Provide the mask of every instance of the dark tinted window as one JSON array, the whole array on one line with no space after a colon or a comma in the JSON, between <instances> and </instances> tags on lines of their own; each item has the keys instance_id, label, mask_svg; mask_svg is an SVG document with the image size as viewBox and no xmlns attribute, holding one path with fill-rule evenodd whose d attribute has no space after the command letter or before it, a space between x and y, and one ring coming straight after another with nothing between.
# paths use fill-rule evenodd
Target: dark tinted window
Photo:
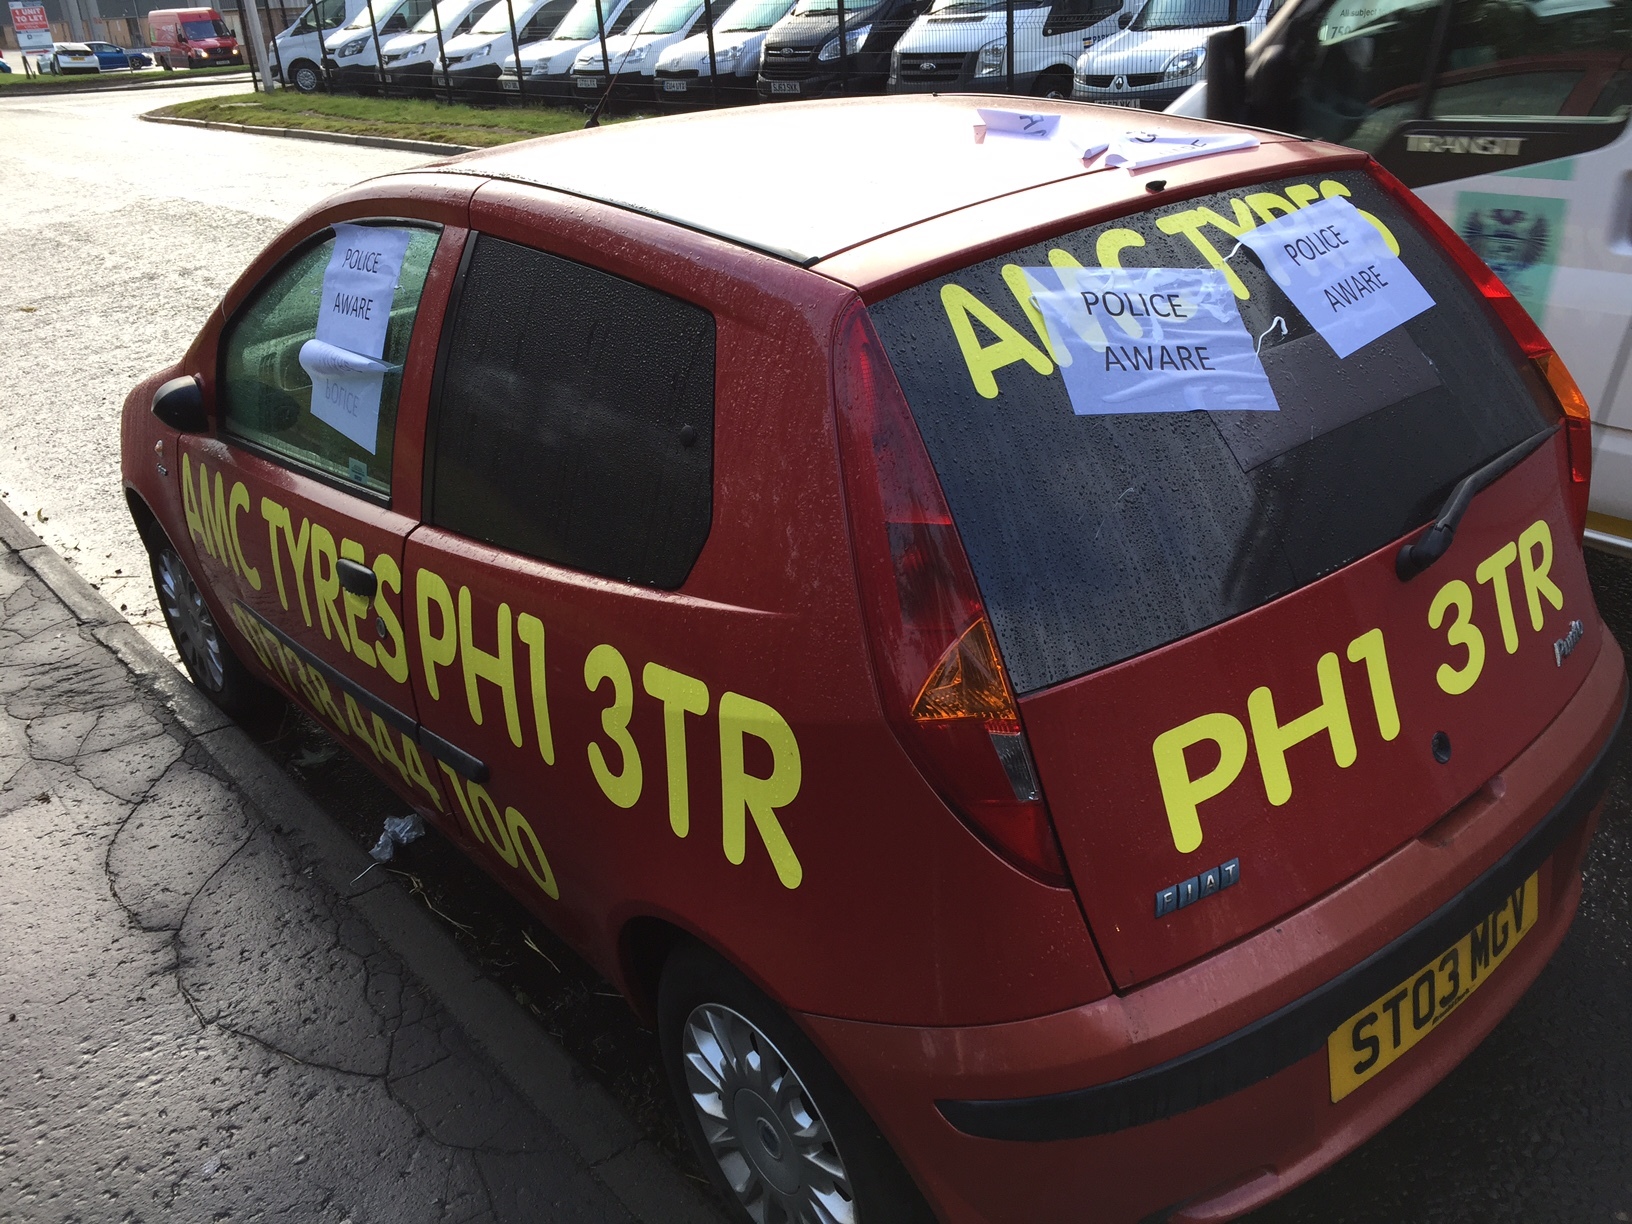
<instances>
[{"instance_id":1,"label":"dark tinted window","mask_svg":"<svg viewBox=\"0 0 1632 1224\"><path fill-rule=\"evenodd\" d=\"M1460 477L1548 424L1529 372L1462 277L1366 175L1350 172L1325 180L1385 223L1434 305L1340 361L1250 253L1198 209L1237 227L1318 197L1323 180L1272 184L1173 204L991 259L890 297L871 310L946 493L1017 689L1030 691L1125 659L1264 603L1366 555L1429 520ZM1199 242L1237 275L1250 296L1236 303L1280 406L1277 412L1179 411L1076 416L1058 368L1040 375L1017 351L1042 342L1011 286L1004 267L1100 266L1099 253L1119 250L1122 267L1207 267ZM952 327L950 306L964 290L1010 330L1017 359L995 370L996 397L981 396ZM981 321L975 339L984 349L1006 339Z\"/></svg>"},{"instance_id":2,"label":"dark tinted window","mask_svg":"<svg viewBox=\"0 0 1632 1224\"><path fill-rule=\"evenodd\" d=\"M669 588L682 584L707 536L711 514L714 322L706 311L646 287L568 260L481 235L467 270L444 370L435 438L431 520L460 533L537 558L618 579Z\"/></svg>"}]
</instances>

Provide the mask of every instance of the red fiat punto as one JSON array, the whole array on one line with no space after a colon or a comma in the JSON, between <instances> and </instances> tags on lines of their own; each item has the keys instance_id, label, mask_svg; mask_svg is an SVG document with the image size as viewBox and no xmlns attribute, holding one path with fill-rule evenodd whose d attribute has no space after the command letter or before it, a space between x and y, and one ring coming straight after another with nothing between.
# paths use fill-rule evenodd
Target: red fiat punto
<instances>
[{"instance_id":1,"label":"red fiat punto","mask_svg":"<svg viewBox=\"0 0 1632 1224\"><path fill-rule=\"evenodd\" d=\"M179 650L196 683L229 712L292 697L615 982L656 1027L690 1137L727 1198L755 1221L1218 1220L1263 1204L1355 1148L1445 1075L1512 1007L1565 935L1626 700L1623 656L1596 613L1580 550L1590 464L1587 406L1543 335L1466 246L1363 154L1269 133L1065 104L981 117L970 98L895 98L659 119L521 144L368 181L307 213L244 273L184 357L135 388L123 413L123 480Z\"/></svg>"}]
</instances>

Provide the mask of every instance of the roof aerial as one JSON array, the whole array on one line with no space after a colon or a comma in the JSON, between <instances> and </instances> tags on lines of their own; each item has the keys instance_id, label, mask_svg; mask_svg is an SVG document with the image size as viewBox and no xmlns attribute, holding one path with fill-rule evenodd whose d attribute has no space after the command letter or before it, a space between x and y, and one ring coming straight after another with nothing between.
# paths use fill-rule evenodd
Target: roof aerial
<instances>
[{"instance_id":1,"label":"roof aerial","mask_svg":"<svg viewBox=\"0 0 1632 1224\"><path fill-rule=\"evenodd\" d=\"M812 263L880 235L993 198L1090 172L1064 141L991 136L975 142L976 106L1062 114L1074 138L1109 140L1134 127L1170 132L1218 133L1214 124L1076 103L1002 97L923 95L754 106L619 124L511 145L462 157L441 168L529 183L618 205L802 263Z\"/></svg>"}]
</instances>

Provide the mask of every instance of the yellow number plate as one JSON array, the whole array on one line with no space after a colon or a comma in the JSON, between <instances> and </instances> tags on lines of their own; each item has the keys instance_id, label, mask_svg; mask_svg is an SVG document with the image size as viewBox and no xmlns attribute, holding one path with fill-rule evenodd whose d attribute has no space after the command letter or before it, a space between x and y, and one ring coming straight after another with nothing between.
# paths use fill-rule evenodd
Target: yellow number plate
<instances>
[{"instance_id":1,"label":"yellow number plate","mask_svg":"<svg viewBox=\"0 0 1632 1224\"><path fill-rule=\"evenodd\" d=\"M1331 1100L1338 1102L1406 1054L1482 984L1532 928L1538 913L1538 875L1533 874L1446 952L1342 1024L1327 1038Z\"/></svg>"}]
</instances>

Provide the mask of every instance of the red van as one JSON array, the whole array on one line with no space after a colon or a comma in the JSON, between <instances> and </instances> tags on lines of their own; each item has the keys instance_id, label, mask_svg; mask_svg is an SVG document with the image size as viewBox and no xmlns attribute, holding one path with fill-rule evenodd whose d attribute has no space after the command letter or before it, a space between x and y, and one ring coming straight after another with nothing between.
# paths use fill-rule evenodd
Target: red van
<instances>
[{"instance_id":1,"label":"red van","mask_svg":"<svg viewBox=\"0 0 1632 1224\"><path fill-rule=\"evenodd\" d=\"M157 62L168 71L178 67L197 68L244 63L242 50L231 30L218 11L210 8L154 10L148 16L151 43Z\"/></svg>"},{"instance_id":2,"label":"red van","mask_svg":"<svg viewBox=\"0 0 1632 1224\"><path fill-rule=\"evenodd\" d=\"M1536 978L1568 928L1627 704L1623 656L1596 612L1580 549L1591 465L1586 404L1543 334L1462 242L1364 153L1261 131L1035 100L1026 116L976 116L1005 100L915 96L711 112L551 137L375 178L300 217L239 279L181 360L137 385L123 409L123 480L179 650L196 684L232 713L294 699L601 970L657 1029L676 1098L700 1157L742 1219L977 1222L1221 1220L1258 1206L1330 1165L1416 1101L1477 1045ZM767 165L826 166L792 193ZM694 171L729 147L728 181Z\"/></svg>"}]
</instances>

